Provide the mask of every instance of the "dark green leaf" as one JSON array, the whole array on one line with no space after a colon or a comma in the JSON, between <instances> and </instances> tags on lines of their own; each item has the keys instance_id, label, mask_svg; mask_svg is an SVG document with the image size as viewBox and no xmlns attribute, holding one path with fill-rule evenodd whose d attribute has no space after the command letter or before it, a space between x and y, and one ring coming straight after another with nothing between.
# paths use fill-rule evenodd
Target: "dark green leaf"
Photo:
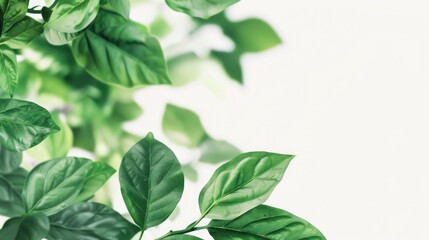
<instances>
[{"instance_id":1,"label":"dark green leaf","mask_svg":"<svg viewBox=\"0 0 429 240\"><path fill-rule=\"evenodd\" d=\"M114 103L112 116L121 120L121 122L125 121L129 121L135 119L140 116L143 112L141 108L136 102L132 101L123 102L119 101L117 101Z\"/></svg>"},{"instance_id":2,"label":"dark green leaf","mask_svg":"<svg viewBox=\"0 0 429 240\"><path fill-rule=\"evenodd\" d=\"M215 0L217 1L209 0L166 0L167 5L172 9L176 11L185 13L191 16L196 17L202 18L206 19L221 12L230 6L240 1L238 0Z\"/></svg>"},{"instance_id":3,"label":"dark green leaf","mask_svg":"<svg viewBox=\"0 0 429 240\"><path fill-rule=\"evenodd\" d=\"M241 52L258 52L266 50L278 45L281 43L281 39L270 25L263 20L254 18L250 18L242 21L236 22L232 22L229 24L222 27L226 35L230 37L235 43L237 49Z\"/></svg>"},{"instance_id":4,"label":"dark green leaf","mask_svg":"<svg viewBox=\"0 0 429 240\"><path fill-rule=\"evenodd\" d=\"M201 147L202 154L199 160L199 161L207 163L215 164L231 159L236 156L240 153L240 150L236 148L236 147L225 141L221 141L212 139L207 139L209 140L204 141Z\"/></svg>"},{"instance_id":5,"label":"dark green leaf","mask_svg":"<svg viewBox=\"0 0 429 240\"><path fill-rule=\"evenodd\" d=\"M190 235L180 234L182 235L175 235L168 237L162 239L166 240L202 240L201 238Z\"/></svg>"},{"instance_id":6,"label":"dark green leaf","mask_svg":"<svg viewBox=\"0 0 429 240\"><path fill-rule=\"evenodd\" d=\"M59 131L59 127L53 121L49 112L45 109L34 103L20 100L10 99L0 99L0 143L5 148L12 151L23 151L34 146L44 140L49 135Z\"/></svg>"},{"instance_id":7,"label":"dark green leaf","mask_svg":"<svg viewBox=\"0 0 429 240\"><path fill-rule=\"evenodd\" d=\"M39 240L45 238L48 234L50 226L48 217L43 214L39 213L33 213L35 214L28 215L24 217L18 217L10 219L5 223L3 227L0 231L0 235L2 239L9 240Z\"/></svg>"},{"instance_id":8,"label":"dark green leaf","mask_svg":"<svg viewBox=\"0 0 429 240\"><path fill-rule=\"evenodd\" d=\"M50 217L51 227L48 239L57 240L130 240L139 230L139 228L129 222L118 213L109 207L96 203L81 203L73 205L62 211Z\"/></svg>"},{"instance_id":9,"label":"dark green leaf","mask_svg":"<svg viewBox=\"0 0 429 240\"><path fill-rule=\"evenodd\" d=\"M201 144L201 143L207 136L205 131L198 116L193 112L187 109L171 104L167 104L164 114L162 124L163 129L165 134L172 142L188 147L195 147Z\"/></svg>"},{"instance_id":10,"label":"dark green leaf","mask_svg":"<svg viewBox=\"0 0 429 240\"><path fill-rule=\"evenodd\" d=\"M16 56L14 52L12 50L5 47L1 47L0 50L0 89L5 91L9 93L11 97L15 91L16 88L18 83L17 68Z\"/></svg>"},{"instance_id":11,"label":"dark green leaf","mask_svg":"<svg viewBox=\"0 0 429 240\"><path fill-rule=\"evenodd\" d=\"M234 240L238 239L243 240L326 240L322 233L309 223L306 221L290 213L283 210L263 205L261 205L244 214L236 219L230 221L214 220L209 223L209 231L215 240Z\"/></svg>"},{"instance_id":12,"label":"dark green leaf","mask_svg":"<svg viewBox=\"0 0 429 240\"><path fill-rule=\"evenodd\" d=\"M80 158L66 157L68 158L54 159L40 164L33 169L29 174L24 187L23 197L26 204L27 212L42 212L48 216L56 213L68 207L73 203L80 192L86 179L87 174L91 165L91 160Z\"/></svg>"},{"instance_id":13,"label":"dark green leaf","mask_svg":"<svg viewBox=\"0 0 429 240\"><path fill-rule=\"evenodd\" d=\"M243 81L243 76L241 64L240 60L241 56L241 54L237 51L231 52L211 51L212 56L220 61L220 62L228 75L242 85Z\"/></svg>"},{"instance_id":14,"label":"dark green leaf","mask_svg":"<svg viewBox=\"0 0 429 240\"><path fill-rule=\"evenodd\" d=\"M2 215L10 217L20 216L24 214L25 212L24 204L20 193L16 191L6 177L2 175L0 175L0 215ZM0 236L2 236L1 233Z\"/></svg>"},{"instance_id":15,"label":"dark green leaf","mask_svg":"<svg viewBox=\"0 0 429 240\"><path fill-rule=\"evenodd\" d=\"M0 175L2 174L9 173L15 170L20 166L22 159L22 153L20 152L12 152L0 146Z\"/></svg>"},{"instance_id":16,"label":"dark green leaf","mask_svg":"<svg viewBox=\"0 0 429 240\"><path fill-rule=\"evenodd\" d=\"M99 189L104 185L111 176L115 173L115 169L105 163L101 162L94 162L90 166L84 183L82 189L77 197L74 202L80 202L85 201L91 198L95 193Z\"/></svg>"},{"instance_id":17,"label":"dark green leaf","mask_svg":"<svg viewBox=\"0 0 429 240\"><path fill-rule=\"evenodd\" d=\"M10 47L15 49L19 49L24 47L40 34L42 31L42 24L30 17L27 16L20 21L16 23L6 32L2 36L1 34L0 43L6 43Z\"/></svg>"},{"instance_id":18,"label":"dark green leaf","mask_svg":"<svg viewBox=\"0 0 429 240\"><path fill-rule=\"evenodd\" d=\"M128 87L143 85L160 84L166 84L170 83L166 70L166 66L161 48L156 38L150 35L145 27L129 20L116 13L105 11L100 11L92 27L83 34L74 40L72 44L72 51L77 62L82 66L95 78L106 83Z\"/></svg>"},{"instance_id":19,"label":"dark green leaf","mask_svg":"<svg viewBox=\"0 0 429 240\"><path fill-rule=\"evenodd\" d=\"M14 190L21 196L22 191L23 193L23 189L25 182L26 178L28 174L27 170L24 169L20 167L21 168L16 169L12 172L4 174L2 174L2 175L6 181L7 180Z\"/></svg>"},{"instance_id":20,"label":"dark green leaf","mask_svg":"<svg viewBox=\"0 0 429 240\"><path fill-rule=\"evenodd\" d=\"M131 148L124 157L119 170L119 177L121 188L121 192L129 212L136 223L140 226L143 231L151 227L156 226L165 221L175 208L182 195L184 186L184 178L180 164L173 152L166 146L160 142L154 139L151 133Z\"/></svg>"},{"instance_id":21,"label":"dark green leaf","mask_svg":"<svg viewBox=\"0 0 429 240\"><path fill-rule=\"evenodd\" d=\"M130 1L128 0L100 0L100 4L102 8L107 10L114 11L122 15L123 17L128 18L130 13Z\"/></svg>"},{"instance_id":22,"label":"dark green leaf","mask_svg":"<svg viewBox=\"0 0 429 240\"><path fill-rule=\"evenodd\" d=\"M276 186L283 177L285 171L294 156L264 152L251 152L241 154L217 169L209 181L202 190L199 197L199 205L202 214L209 218L214 219L228 220L233 219L253 208L266 201Z\"/></svg>"},{"instance_id":23,"label":"dark green leaf","mask_svg":"<svg viewBox=\"0 0 429 240\"><path fill-rule=\"evenodd\" d=\"M3 23L2 26L2 30L0 33L4 33L8 31L12 25L18 22L24 18L26 16L29 0L4 0L0 2L0 6L1 10Z\"/></svg>"}]
</instances>

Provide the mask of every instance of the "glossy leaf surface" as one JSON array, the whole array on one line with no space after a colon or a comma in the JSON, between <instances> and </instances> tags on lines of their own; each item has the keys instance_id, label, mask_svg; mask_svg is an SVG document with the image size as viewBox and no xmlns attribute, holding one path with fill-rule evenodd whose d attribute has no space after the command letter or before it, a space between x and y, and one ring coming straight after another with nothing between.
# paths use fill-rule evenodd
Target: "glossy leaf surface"
<instances>
[{"instance_id":1,"label":"glossy leaf surface","mask_svg":"<svg viewBox=\"0 0 429 240\"><path fill-rule=\"evenodd\" d=\"M9 173L19 168L20 165L22 160L22 153L20 152L13 152L6 149L1 146L0 147L0 175L2 174Z\"/></svg>"},{"instance_id":2,"label":"glossy leaf surface","mask_svg":"<svg viewBox=\"0 0 429 240\"><path fill-rule=\"evenodd\" d=\"M34 146L44 140L48 135L59 131L59 128L52 119L50 113L45 109L34 103L20 100L10 99L0 99L0 143L5 148L12 151L23 151Z\"/></svg>"},{"instance_id":3,"label":"glossy leaf surface","mask_svg":"<svg viewBox=\"0 0 429 240\"><path fill-rule=\"evenodd\" d=\"M17 193L21 196L27 175L28 175L28 171L20 167L19 167L12 172L4 174L0 174L0 176L3 176L6 180Z\"/></svg>"},{"instance_id":4,"label":"glossy leaf surface","mask_svg":"<svg viewBox=\"0 0 429 240\"><path fill-rule=\"evenodd\" d=\"M18 217L9 219L4 225L0 231L0 235L2 239L13 240L38 240L42 239L46 237L49 231L50 226L48 217L43 214L39 213L35 213L24 217Z\"/></svg>"},{"instance_id":5,"label":"glossy leaf surface","mask_svg":"<svg viewBox=\"0 0 429 240\"><path fill-rule=\"evenodd\" d=\"M62 211L50 217L51 226L48 239L51 240L108 240L130 240L139 230L139 228L129 222L117 212L106 206L101 204L88 202L89 203L81 203L73 205Z\"/></svg>"},{"instance_id":6,"label":"glossy leaf surface","mask_svg":"<svg viewBox=\"0 0 429 240\"><path fill-rule=\"evenodd\" d=\"M29 0L4 0L0 2L0 8L2 15L2 20L1 33L7 32L11 27L11 26L17 22L18 22L24 18L27 12L27 8L28 6Z\"/></svg>"},{"instance_id":7,"label":"glossy leaf surface","mask_svg":"<svg viewBox=\"0 0 429 240\"><path fill-rule=\"evenodd\" d=\"M41 212L49 216L58 212L70 206L76 198L81 190L86 178L88 171L91 165L91 160L80 158L66 157L68 158L54 159L40 164L33 169L29 174L25 184L23 196L25 200L27 212Z\"/></svg>"},{"instance_id":8,"label":"glossy leaf surface","mask_svg":"<svg viewBox=\"0 0 429 240\"><path fill-rule=\"evenodd\" d=\"M185 13L191 16L196 17L202 18L206 19L221 12L230 6L240 1L238 0L215 0L217 1L209 0L166 0L167 5L172 9L176 11Z\"/></svg>"},{"instance_id":9,"label":"glossy leaf surface","mask_svg":"<svg viewBox=\"0 0 429 240\"><path fill-rule=\"evenodd\" d=\"M162 123L163 130L166 136L173 142L180 145L188 147L195 147L199 145L207 136L207 135L198 116L193 112L187 109L171 104L167 104L164 114L163 118Z\"/></svg>"},{"instance_id":10,"label":"glossy leaf surface","mask_svg":"<svg viewBox=\"0 0 429 240\"><path fill-rule=\"evenodd\" d=\"M0 47L0 89L9 93L10 96L14 96L13 95L18 84L17 67L16 56L14 52L10 49L5 47Z\"/></svg>"},{"instance_id":11,"label":"glossy leaf surface","mask_svg":"<svg viewBox=\"0 0 429 240\"><path fill-rule=\"evenodd\" d=\"M4 43L8 46L15 49L19 49L24 47L31 41L39 35L42 31L42 24L30 17L26 16L23 19L16 23L6 32L0 37L0 43Z\"/></svg>"},{"instance_id":12,"label":"glossy leaf surface","mask_svg":"<svg viewBox=\"0 0 429 240\"><path fill-rule=\"evenodd\" d=\"M200 193L199 202L201 213L208 218L228 220L233 219L264 202L270 195L276 186L283 177L285 171L293 157L292 155L287 155L264 152L250 152L241 154L218 168Z\"/></svg>"},{"instance_id":13,"label":"glossy leaf surface","mask_svg":"<svg viewBox=\"0 0 429 240\"><path fill-rule=\"evenodd\" d=\"M156 38L150 35L145 27L129 20L116 13L100 10L96 20L90 29L73 41L72 46L72 51L77 62L89 72L92 76L101 81L110 84L119 85L125 87L130 87L142 85L163 84L168 84L170 81L167 75L166 66L161 48Z\"/></svg>"},{"instance_id":14,"label":"glossy leaf surface","mask_svg":"<svg viewBox=\"0 0 429 240\"><path fill-rule=\"evenodd\" d=\"M100 3L102 8L107 10L114 11L122 15L123 17L128 18L130 13L130 1L128 0L100 0Z\"/></svg>"},{"instance_id":15,"label":"glossy leaf surface","mask_svg":"<svg viewBox=\"0 0 429 240\"><path fill-rule=\"evenodd\" d=\"M244 214L236 219L230 221L214 220L209 223L209 232L215 240L234 240L238 239L243 240L326 240L322 233L312 225L306 221L286 211L268 206L261 205Z\"/></svg>"},{"instance_id":16,"label":"glossy leaf surface","mask_svg":"<svg viewBox=\"0 0 429 240\"><path fill-rule=\"evenodd\" d=\"M5 176L1 175L0 176L0 215L11 217L20 216L24 214L25 212L24 204L20 193L15 190L12 185Z\"/></svg>"},{"instance_id":17,"label":"glossy leaf surface","mask_svg":"<svg viewBox=\"0 0 429 240\"><path fill-rule=\"evenodd\" d=\"M50 44L58 46L68 44L66 43L70 43L70 42L81 34L81 32L67 33L57 31L48 27L45 27L44 30L44 35L46 39Z\"/></svg>"},{"instance_id":18,"label":"glossy leaf surface","mask_svg":"<svg viewBox=\"0 0 429 240\"><path fill-rule=\"evenodd\" d=\"M150 227L158 225L167 219L169 215L173 212L182 195L184 186L184 178L180 164L173 152L166 146L160 142L154 139L151 133L135 145L127 152L122 161L119 172L119 177L121 188L121 192L129 212L136 223L140 226L143 231Z\"/></svg>"}]
</instances>

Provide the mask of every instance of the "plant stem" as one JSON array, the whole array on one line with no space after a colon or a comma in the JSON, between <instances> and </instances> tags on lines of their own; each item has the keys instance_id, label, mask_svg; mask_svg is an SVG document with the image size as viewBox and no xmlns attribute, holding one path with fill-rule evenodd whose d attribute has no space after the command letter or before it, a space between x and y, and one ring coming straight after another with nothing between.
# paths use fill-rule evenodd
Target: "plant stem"
<instances>
[{"instance_id":1,"label":"plant stem","mask_svg":"<svg viewBox=\"0 0 429 240\"><path fill-rule=\"evenodd\" d=\"M176 235L183 234L195 231L203 230L208 228L208 226L197 227L193 226L191 227L187 227L186 229L174 231L171 231L164 235L156 239L157 240L165 239L165 238Z\"/></svg>"},{"instance_id":2,"label":"plant stem","mask_svg":"<svg viewBox=\"0 0 429 240\"><path fill-rule=\"evenodd\" d=\"M142 230L140 234L138 239L141 240L143 237L144 231Z\"/></svg>"}]
</instances>

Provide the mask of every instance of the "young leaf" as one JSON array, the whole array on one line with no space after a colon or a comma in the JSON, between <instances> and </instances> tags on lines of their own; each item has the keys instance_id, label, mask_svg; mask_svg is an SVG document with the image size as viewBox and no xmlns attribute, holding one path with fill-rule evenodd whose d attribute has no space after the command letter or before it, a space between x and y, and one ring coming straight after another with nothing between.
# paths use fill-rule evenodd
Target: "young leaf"
<instances>
[{"instance_id":1,"label":"young leaf","mask_svg":"<svg viewBox=\"0 0 429 240\"><path fill-rule=\"evenodd\" d=\"M62 239L73 240L125 240L130 240L139 230L139 228L129 222L118 213L112 209L102 204L87 202L89 203L81 203L73 205L58 213L50 217L51 226L48 238L50 240L58 240Z\"/></svg>"},{"instance_id":2,"label":"young leaf","mask_svg":"<svg viewBox=\"0 0 429 240\"><path fill-rule=\"evenodd\" d=\"M217 51L213 50L212 52L211 50L211 55L215 58L219 60L228 76L237 81L238 83L243 84L243 74L240 60L241 58L241 53L237 51L229 52Z\"/></svg>"},{"instance_id":3,"label":"young leaf","mask_svg":"<svg viewBox=\"0 0 429 240\"><path fill-rule=\"evenodd\" d=\"M10 219L5 223L0 231L0 235L2 239L13 240L37 240L42 239L46 237L49 231L49 221L48 217L43 214L39 213L36 213L22 217L18 217Z\"/></svg>"},{"instance_id":4,"label":"young leaf","mask_svg":"<svg viewBox=\"0 0 429 240\"><path fill-rule=\"evenodd\" d=\"M203 240L200 238L195 236L182 234L180 235L173 235L169 237L163 238L163 240Z\"/></svg>"},{"instance_id":5,"label":"young leaf","mask_svg":"<svg viewBox=\"0 0 429 240\"><path fill-rule=\"evenodd\" d=\"M115 173L115 169L105 163L101 162L94 162L90 166L83 185L82 189L77 197L74 202L76 203L88 200L89 199L94 196L95 192L102 187L111 176Z\"/></svg>"},{"instance_id":6,"label":"young leaf","mask_svg":"<svg viewBox=\"0 0 429 240\"><path fill-rule=\"evenodd\" d=\"M276 186L283 177L285 171L294 156L264 152L252 152L241 154L218 168L200 193L199 202L201 213L208 218L215 219L229 220L237 217L251 209L266 201Z\"/></svg>"},{"instance_id":7,"label":"young leaf","mask_svg":"<svg viewBox=\"0 0 429 240\"><path fill-rule=\"evenodd\" d=\"M91 162L90 160L82 158L67 157L67 158L54 159L38 165L30 172L25 182L23 195L26 206L27 212L41 212L49 216L58 212L66 208L72 204L81 190L86 178Z\"/></svg>"},{"instance_id":8,"label":"young leaf","mask_svg":"<svg viewBox=\"0 0 429 240\"><path fill-rule=\"evenodd\" d=\"M234 41L238 51L241 52L258 52L266 50L278 45L282 42L280 38L273 28L269 24L264 21L260 19L254 18L250 18L245 20L237 22L232 22L229 24L223 26L223 30L227 36L228 36Z\"/></svg>"},{"instance_id":9,"label":"young leaf","mask_svg":"<svg viewBox=\"0 0 429 240\"><path fill-rule=\"evenodd\" d=\"M173 152L166 146L153 138L153 136L150 132L145 138L140 141L127 152L122 161L119 172L119 177L121 188L121 192L129 212L134 220L143 231L149 228L160 224L167 219L169 215L173 212L182 195L184 187L184 178L180 164Z\"/></svg>"},{"instance_id":10,"label":"young leaf","mask_svg":"<svg viewBox=\"0 0 429 240\"><path fill-rule=\"evenodd\" d=\"M45 25L47 27L54 30L59 32L72 33L78 32L84 29L94 20L97 15L98 10L100 1L98 0L59 0L55 6L52 10L49 20Z\"/></svg>"},{"instance_id":11,"label":"young leaf","mask_svg":"<svg viewBox=\"0 0 429 240\"><path fill-rule=\"evenodd\" d=\"M162 125L165 135L174 143L188 147L195 147L201 144L201 143L207 136L205 131L198 116L193 112L187 109L171 104L167 104L162 121Z\"/></svg>"},{"instance_id":12,"label":"young leaf","mask_svg":"<svg viewBox=\"0 0 429 240\"><path fill-rule=\"evenodd\" d=\"M209 232L215 240L231 240L235 239L250 240L257 240L261 239L274 240L326 240L322 233L312 225L306 221L290 213L283 210L263 205L261 205L244 214L236 219L229 221L215 220L211 221L208 228Z\"/></svg>"},{"instance_id":13,"label":"young leaf","mask_svg":"<svg viewBox=\"0 0 429 240\"><path fill-rule=\"evenodd\" d=\"M172 9L176 11L185 13L191 16L206 19L223 11L228 7L240 1L241 0L218 0L214 1L202 0L190 0L186 1L180 0L166 0L167 5Z\"/></svg>"},{"instance_id":14,"label":"young leaf","mask_svg":"<svg viewBox=\"0 0 429 240\"><path fill-rule=\"evenodd\" d=\"M182 166L182 170L184 174L185 178L193 182L197 182L198 178L198 173L196 169L190 164L187 164Z\"/></svg>"},{"instance_id":15,"label":"young leaf","mask_svg":"<svg viewBox=\"0 0 429 240\"><path fill-rule=\"evenodd\" d=\"M0 50L0 89L1 89L7 92L12 96L15 91L16 88L18 83L17 68L16 56L14 52L10 49L5 47L1 47Z\"/></svg>"},{"instance_id":16,"label":"young leaf","mask_svg":"<svg viewBox=\"0 0 429 240\"><path fill-rule=\"evenodd\" d=\"M9 181L2 175L0 175L0 215L11 217L20 216L24 214L25 212L24 204L22 199L21 194L14 189Z\"/></svg>"},{"instance_id":17,"label":"young leaf","mask_svg":"<svg viewBox=\"0 0 429 240\"><path fill-rule=\"evenodd\" d=\"M11 151L23 151L38 144L42 141L49 135L59 131L59 127L53 121L49 112L45 109L34 103L20 100L10 99L0 99L0 143L5 148Z\"/></svg>"},{"instance_id":18,"label":"young leaf","mask_svg":"<svg viewBox=\"0 0 429 240\"><path fill-rule=\"evenodd\" d=\"M166 66L161 48L156 38L150 35L144 26L129 20L116 13L100 10L98 15L92 27L72 42L72 52L78 64L85 68L93 77L105 83L127 87L132 87L142 85L165 84L169 84L170 81L167 75Z\"/></svg>"},{"instance_id":19,"label":"young leaf","mask_svg":"<svg viewBox=\"0 0 429 240\"><path fill-rule=\"evenodd\" d=\"M240 153L240 150L236 148L236 147L225 141L216 140L212 139L207 139L209 140L204 141L201 147L202 154L199 160L201 162L215 164L231 159L236 156Z\"/></svg>"},{"instance_id":20,"label":"young leaf","mask_svg":"<svg viewBox=\"0 0 429 240\"><path fill-rule=\"evenodd\" d=\"M0 146L0 175L2 174L9 173L19 168L20 165L22 160L22 153L20 152L12 152Z\"/></svg>"},{"instance_id":21,"label":"young leaf","mask_svg":"<svg viewBox=\"0 0 429 240\"><path fill-rule=\"evenodd\" d=\"M130 1L128 0L100 0L101 9L102 8L106 10L113 11L114 11L122 15L123 17L128 18L129 18L130 10Z\"/></svg>"},{"instance_id":22,"label":"young leaf","mask_svg":"<svg viewBox=\"0 0 429 240\"><path fill-rule=\"evenodd\" d=\"M1 32L0 30L0 35L3 33L8 31L12 25L18 22L24 18L26 16L29 0L2 0L0 6L2 21L2 29L0 26Z\"/></svg>"},{"instance_id":23,"label":"young leaf","mask_svg":"<svg viewBox=\"0 0 429 240\"><path fill-rule=\"evenodd\" d=\"M1 44L5 43L9 47L15 49L19 49L24 47L40 34L42 31L42 24L30 17L26 16L23 19L16 23L6 32L1 35L0 40Z\"/></svg>"}]
</instances>

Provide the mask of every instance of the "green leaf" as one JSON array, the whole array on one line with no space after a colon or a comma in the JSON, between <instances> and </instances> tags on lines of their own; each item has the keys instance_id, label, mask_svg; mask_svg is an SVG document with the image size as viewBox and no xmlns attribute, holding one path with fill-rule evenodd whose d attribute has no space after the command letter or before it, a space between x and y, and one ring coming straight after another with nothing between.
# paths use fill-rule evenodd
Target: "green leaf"
<instances>
[{"instance_id":1,"label":"green leaf","mask_svg":"<svg viewBox=\"0 0 429 240\"><path fill-rule=\"evenodd\" d=\"M194 167L190 164L187 164L182 166L182 170L184 174L185 178L186 178L193 182L197 182L198 178L198 173Z\"/></svg>"},{"instance_id":2,"label":"green leaf","mask_svg":"<svg viewBox=\"0 0 429 240\"><path fill-rule=\"evenodd\" d=\"M236 219L229 221L215 220L211 221L208 228L209 232L215 240L231 240L235 239L248 240L326 240L322 233L309 223L306 221L286 211L268 206L261 205L244 214Z\"/></svg>"},{"instance_id":3,"label":"green leaf","mask_svg":"<svg viewBox=\"0 0 429 240\"><path fill-rule=\"evenodd\" d=\"M165 240L203 240L200 238L195 236L182 234L180 235L173 235L169 237L163 238Z\"/></svg>"},{"instance_id":4,"label":"green leaf","mask_svg":"<svg viewBox=\"0 0 429 240\"><path fill-rule=\"evenodd\" d=\"M100 1L98 0L59 0L55 6L52 10L49 20L45 25L47 27L56 31L60 32L69 33L73 33L78 32L84 29L94 20L97 15L98 10Z\"/></svg>"},{"instance_id":5,"label":"green leaf","mask_svg":"<svg viewBox=\"0 0 429 240\"><path fill-rule=\"evenodd\" d=\"M38 240L42 239L46 237L49 231L50 226L48 217L43 214L39 213L33 213L35 214L28 215L24 217L18 217L10 219L5 223L3 227L0 231L0 235L2 239L13 240Z\"/></svg>"},{"instance_id":6,"label":"green leaf","mask_svg":"<svg viewBox=\"0 0 429 240\"><path fill-rule=\"evenodd\" d=\"M29 0L4 0L0 2L0 11L2 19L2 27L0 27L1 31L0 30L0 35L8 31L12 25L18 22L24 18L26 16Z\"/></svg>"},{"instance_id":7,"label":"green leaf","mask_svg":"<svg viewBox=\"0 0 429 240\"><path fill-rule=\"evenodd\" d=\"M132 101L123 102L119 101L115 101L114 103L112 116L120 120L122 121L120 122L129 121L135 119L140 116L143 113L142 109L136 102Z\"/></svg>"},{"instance_id":8,"label":"green leaf","mask_svg":"<svg viewBox=\"0 0 429 240\"><path fill-rule=\"evenodd\" d=\"M14 190L21 196L22 191L23 193L23 189L25 182L26 178L28 174L27 170L24 169L20 167L21 168L16 169L12 172L0 175L3 176L6 181L9 182L9 183Z\"/></svg>"},{"instance_id":9,"label":"green leaf","mask_svg":"<svg viewBox=\"0 0 429 240\"><path fill-rule=\"evenodd\" d=\"M96 203L81 203L73 205L62 211L50 217L51 227L48 239L57 240L126 240L130 240L139 230L139 228L129 222L118 213L112 209L104 205Z\"/></svg>"},{"instance_id":10,"label":"green leaf","mask_svg":"<svg viewBox=\"0 0 429 240\"><path fill-rule=\"evenodd\" d=\"M161 48L156 38L150 35L144 26L129 20L116 13L105 11L100 11L92 27L72 42L72 52L78 64L85 68L93 77L105 83L127 87L132 87L141 85L164 84L169 84L170 81L167 75L166 66Z\"/></svg>"},{"instance_id":11,"label":"green leaf","mask_svg":"<svg viewBox=\"0 0 429 240\"><path fill-rule=\"evenodd\" d=\"M208 218L215 219L229 220L237 217L251 209L266 201L276 186L281 180L287 167L294 156L264 152L251 152L241 154L218 168L200 193L199 202L201 213Z\"/></svg>"},{"instance_id":12,"label":"green leaf","mask_svg":"<svg viewBox=\"0 0 429 240\"><path fill-rule=\"evenodd\" d=\"M258 52L266 50L278 45L282 42L280 38L273 28L269 24L264 21L260 19L254 18L250 18L245 20L237 22L232 22L229 24L223 26L224 33L232 39L235 43L237 50L241 52Z\"/></svg>"},{"instance_id":13,"label":"green leaf","mask_svg":"<svg viewBox=\"0 0 429 240\"><path fill-rule=\"evenodd\" d=\"M38 144L42 141L49 135L59 131L60 129L55 123L47 110L34 103L20 100L10 99L0 99L0 143L5 148L11 151L23 151Z\"/></svg>"},{"instance_id":14,"label":"green leaf","mask_svg":"<svg viewBox=\"0 0 429 240\"><path fill-rule=\"evenodd\" d=\"M134 220L143 231L149 228L160 224L167 219L169 215L173 212L182 195L184 187L184 178L180 164L173 152L166 146L160 142L154 139L152 134L150 133L130 149L125 155L122 161L119 172L119 177L121 188L121 192L129 212Z\"/></svg>"},{"instance_id":15,"label":"green leaf","mask_svg":"<svg viewBox=\"0 0 429 240\"><path fill-rule=\"evenodd\" d=\"M20 152L12 152L0 146L0 175L2 174L9 173L19 168L20 165L22 160L22 153Z\"/></svg>"},{"instance_id":16,"label":"green leaf","mask_svg":"<svg viewBox=\"0 0 429 240\"><path fill-rule=\"evenodd\" d=\"M16 57L15 53L10 49L1 46L0 51L0 89L1 89L7 92L12 96L15 91L16 88L18 83L17 68L17 64Z\"/></svg>"},{"instance_id":17,"label":"green leaf","mask_svg":"<svg viewBox=\"0 0 429 240\"><path fill-rule=\"evenodd\" d=\"M6 43L10 48L18 49L22 48L26 46L35 38L42 32L42 24L30 17L26 16L23 19L13 25L8 31L1 35L0 42L1 44Z\"/></svg>"},{"instance_id":18,"label":"green leaf","mask_svg":"<svg viewBox=\"0 0 429 240\"><path fill-rule=\"evenodd\" d=\"M11 217L20 216L24 214L25 212L24 204L20 193L16 191L6 177L2 175L0 175L0 215ZM0 236L2 236L1 233Z\"/></svg>"},{"instance_id":19,"label":"green leaf","mask_svg":"<svg viewBox=\"0 0 429 240\"><path fill-rule=\"evenodd\" d=\"M73 145L73 134L70 128L64 121L60 119L60 112L53 112L52 115L53 120L56 122L61 129L61 131L48 136L45 140L38 145L26 151L30 156L37 160L44 161L42 160L57 158L61 157L65 157Z\"/></svg>"},{"instance_id":20,"label":"green leaf","mask_svg":"<svg viewBox=\"0 0 429 240\"><path fill-rule=\"evenodd\" d=\"M82 158L66 157L68 158L54 159L40 164L33 169L29 174L25 183L23 195L26 206L27 212L41 212L49 216L58 212L68 207L73 203L80 192L86 179L87 174L91 164L90 160Z\"/></svg>"},{"instance_id":21,"label":"green leaf","mask_svg":"<svg viewBox=\"0 0 429 240\"><path fill-rule=\"evenodd\" d=\"M130 12L130 1L128 0L100 0L100 4L103 9L111 11L114 11L122 15L123 17L128 18L129 18Z\"/></svg>"},{"instance_id":22,"label":"green leaf","mask_svg":"<svg viewBox=\"0 0 429 240\"><path fill-rule=\"evenodd\" d=\"M103 186L111 176L115 173L115 169L105 163L101 162L94 162L89 168L85 181L83 185L82 189L77 197L74 202L80 202L85 201L89 199L94 196L95 192Z\"/></svg>"},{"instance_id":23,"label":"green leaf","mask_svg":"<svg viewBox=\"0 0 429 240\"><path fill-rule=\"evenodd\" d=\"M176 11L185 13L191 16L206 19L223 11L228 7L240 1L238 0L215 0L217 1L209 0L166 0L167 5L172 9Z\"/></svg>"},{"instance_id":24,"label":"green leaf","mask_svg":"<svg viewBox=\"0 0 429 240\"><path fill-rule=\"evenodd\" d=\"M211 51L211 55L215 58L219 60L228 76L237 81L238 83L243 84L243 76L241 64L240 60L241 56L241 54L237 51L230 52L214 51L215 50Z\"/></svg>"},{"instance_id":25,"label":"green leaf","mask_svg":"<svg viewBox=\"0 0 429 240\"><path fill-rule=\"evenodd\" d=\"M46 39L50 44L58 46L63 45L64 45L71 42L74 39L79 36L82 32L76 32L70 33L60 32L55 30L48 27L45 27L44 30L44 35Z\"/></svg>"},{"instance_id":26,"label":"green leaf","mask_svg":"<svg viewBox=\"0 0 429 240\"><path fill-rule=\"evenodd\" d=\"M164 114L163 118L162 123L163 130L165 134L172 142L188 147L196 147L200 145L205 138L207 138L207 135L204 129L198 116L193 112L187 109L171 104L167 104Z\"/></svg>"},{"instance_id":27,"label":"green leaf","mask_svg":"<svg viewBox=\"0 0 429 240\"><path fill-rule=\"evenodd\" d=\"M202 154L199 160L199 161L207 163L215 164L231 159L236 156L240 153L240 150L236 148L236 147L225 141L221 141L212 139L207 139L209 140L204 141L201 147Z\"/></svg>"}]
</instances>

